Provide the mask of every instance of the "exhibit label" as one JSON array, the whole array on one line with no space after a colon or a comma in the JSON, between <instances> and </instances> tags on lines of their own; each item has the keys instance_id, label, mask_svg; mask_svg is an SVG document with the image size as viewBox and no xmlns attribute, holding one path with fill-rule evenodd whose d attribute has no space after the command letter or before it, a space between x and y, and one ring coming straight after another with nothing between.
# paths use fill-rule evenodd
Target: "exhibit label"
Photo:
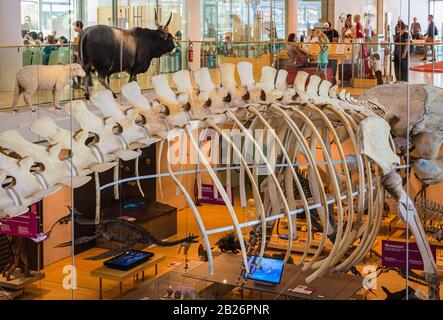
<instances>
[{"instance_id":1,"label":"exhibit label","mask_svg":"<svg viewBox=\"0 0 443 320\"><path fill-rule=\"evenodd\" d=\"M198 199L199 203L203 204L216 205L225 205L225 203L220 194L219 192L215 198L214 194L214 187L216 187L212 185L202 184L202 197ZM230 194L232 205L234 205L234 198L233 189L231 186L231 190L227 190L227 189L228 188L224 187L227 193Z\"/></svg>"},{"instance_id":2,"label":"exhibit label","mask_svg":"<svg viewBox=\"0 0 443 320\"><path fill-rule=\"evenodd\" d=\"M407 257L407 242L401 242L384 240L382 243L382 259L384 267L393 268L400 268L404 270L408 269L406 261ZM424 269L423 261L417 245L418 244L410 242L409 245L408 270L416 270L423 271ZM431 246L431 250L435 261L436 259L437 246Z\"/></svg>"},{"instance_id":3,"label":"exhibit label","mask_svg":"<svg viewBox=\"0 0 443 320\"><path fill-rule=\"evenodd\" d=\"M37 204L32 204L30 208L29 212L23 215L17 217L11 218L4 218L0 220L0 233L7 235L27 238L32 239L39 239L39 222L38 209Z\"/></svg>"}]
</instances>

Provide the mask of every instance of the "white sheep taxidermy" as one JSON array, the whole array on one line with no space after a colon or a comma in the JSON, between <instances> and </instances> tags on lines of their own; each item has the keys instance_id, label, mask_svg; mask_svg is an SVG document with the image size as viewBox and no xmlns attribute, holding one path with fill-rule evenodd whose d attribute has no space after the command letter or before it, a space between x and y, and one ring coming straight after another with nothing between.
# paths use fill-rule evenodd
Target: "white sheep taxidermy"
<instances>
[{"instance_id":1,"label":"white sheep taxidermy","mask_svg":"<svg viewBox=\"0 0 443 320\"><path fill-rule=\"evenodd\" d=\"M52 92L54 105L57 110L61 109L59 101L62 92L65 86L68 84L69 80L75 77L85 77L86 73L79 64L74 64L65 66L59 65L53 65L49 66L43 65L34 65L26 66L19 70L16 75L14 94L12 105L13 109L17 110L19 97L23 94L24 99L26 104L33 112L36 111L32 104L32 96L39 90L49 90Z\"/></svg>"}]
</instances>

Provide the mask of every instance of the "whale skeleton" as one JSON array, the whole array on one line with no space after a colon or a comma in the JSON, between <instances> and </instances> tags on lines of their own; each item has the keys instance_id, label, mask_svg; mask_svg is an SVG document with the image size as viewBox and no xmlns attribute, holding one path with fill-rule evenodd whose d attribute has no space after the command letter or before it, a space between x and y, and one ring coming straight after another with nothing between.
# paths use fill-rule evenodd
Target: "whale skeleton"
<instances>
[{"instance_id":1,"label":"whale skeleton","mask_svg":"<svg viewBox=\"0 0 443 320\"><path fill-rule=\"evenodd\" d=\"M115 100L110 91L104 90L91 97L91 102L103 113L103 118L92 113L83 101L75 101L65 107L65 111L80 125L80 131L70 132L59 127L49 118L39 119L31 125L30 130L48 141L49 147L30 143L14 130L0 133L0 216L13 216L23 214L28 206L52 194L65 185L76 189L89 181L89 174L94 173L97 187L97 224L99 220L100 204L98 173L113 169L116 173L114 186L118 184L118 161L138 159L141 149L156 143L162 148L167 147L167 165L169 174L188 203L202 234L203 242L208 253L209 271L214 272L209 233L193 199L171 166L171 146L179 136L188 140L192 149L198 156L198 170L202 165L214 183L214 195L220 196L225 203L229 218L240 241L242 259L241 272L250 273L248 261L251 256L263 257L269 243L271 226L276 217L287 218L289 231L285 262L290 258L293 240L297 237L297 213L306 212L307 236L304 252L297 263L306 271L312 271L305 281L311 282L327 273L346 272L364 259L375 243L382 219L386 191L397 201L401 218L408 222L423 259L430 300L439 298L439 283L438 272L424 230L412 201L402 187L402 180L395 170L400 163L387 121L389 110L375 101L355 99L329 82L299 71L292 88L286 85L287 71L264 67L260 81L255 82L251 63L243 62L237 65L240 84L235 79L236 65L223 63L220 67L221 86L214 85L207 67L192 72L182 71L173 74L172 79L177 89L171 89L167 75L154 76L152 82L156 98L151 101L143 96L137 83L133 82L122 87L122 94L131 106L125 108ZM245 239L228 191L232 183L231 170L234 156L239 160L240 176L240 200L242 208L247 206L247 179L250 185L257 213L249 239ZM217 142L221 140L226 144L226 182L221 178L202 150L203 138L208 131L213 132ZM307 258L313 247L312 233L316 229L323 235L313 256ZM264 148L253 133L259 129L264 130L268 143ZM306 194L306 184L300 178L298 165L305 167L310 195ZM186 160L181 141L179 158L182 165ZM278 165L272 162L269 150L274 150ZM236 143L235 131L241 134L243 143ZM197 174L197 188L201 194L201 178ZM333 242L329 252L324 251L328 241ZM213 150L215 161L220 157L218 150ZM202 134L194 136L194 128L201 130ZM253 159L248 158L251 147L254 151ZM197 91L193 86L192 77L197 86ZM239 282L248 281L241 276ZM63 151L69 156L62 157Z\"/></svg>"}]
</instances>

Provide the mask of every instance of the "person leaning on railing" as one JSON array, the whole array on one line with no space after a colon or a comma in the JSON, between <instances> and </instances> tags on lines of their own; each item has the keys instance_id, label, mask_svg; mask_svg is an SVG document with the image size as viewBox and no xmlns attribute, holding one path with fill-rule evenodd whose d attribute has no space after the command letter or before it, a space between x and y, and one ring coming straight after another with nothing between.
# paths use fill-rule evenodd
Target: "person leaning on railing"
<instances>
[{"instance_id":1,"label":"person leaning on railing","mask_svg":"<svg viewBox=\"0 0 443 320\"><path fill-rule=\"evenodd\" d=\"M296 40L296 35L292 32L288 37L288 45L287 52L288 60L289 64L290 64L303 67L304 66L308 64L308 53L299 45L295 42Z\"/></svg>"},{"instance_id":2,"label":"person leaning on railing","mask_svg":"<svg viewBox=\"0 0 443 320\"><path fill-rule=\"evenodd\" d=\"M428 44L432 43L433 45L434 41L435 37L438 36L438 30L434 22L434 18L433 15L429 15L428 18L429 23L427 31L425 35L424 34L426 44L424 48L424 56L421 61L426 61L427 59L428 54L429 46ZM432 57L430 61L431 62L436 60L435 57L435 50L434 46L432 46Z\"/></svg>"},{"instance_id":3,"label":"person leaning on railing","mask_svg":"<svg viewBox=\"0 0 443 320\"><path fill-rule=\"evenodd\" d=\"M413 23L412 23L410 28L411 38L414 40L418 40L422 38L421 32L422 32L421 24L418 22L416 17L413 18Z\"/></svg>"}]
</instances>

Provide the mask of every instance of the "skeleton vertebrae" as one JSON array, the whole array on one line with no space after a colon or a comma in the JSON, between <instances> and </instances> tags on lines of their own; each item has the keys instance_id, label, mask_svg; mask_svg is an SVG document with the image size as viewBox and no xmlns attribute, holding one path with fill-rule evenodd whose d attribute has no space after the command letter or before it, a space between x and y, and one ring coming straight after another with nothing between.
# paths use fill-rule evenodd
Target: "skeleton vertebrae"
<instances>
[{"instance_id":1,"label":"skeleton vertebrae","mask_svg":"<svg viewBox=\"0 0 443 320\"><path fill-rule=\"evenodd\" d=\"M217 88L212 81L208 69L199 69L193 74L200 91L193 90L190 72L182 71L172 76L177 88L177 93L170 89L167 76L157 76L152 79L157 101L146 101L135 82L124 86L121 91L133 107L126 110L116 102L108 91L99 92L91 100L107 118L103 119L91 113L83 102L77 101L64 109L80 124L81 130L71 135L58 127L48 119L41 119L30 129L46 138L53 146L47 150L42 147L24 150L10 140L19 139L16 133L8 132L1 146L15 152L16 158L4 153L0 155L0 177L12 176L16 183L0 190L2 214L20 213L24 207L40 199L53 188L65 184L70 171L62 170L53 173L51 167L44 166L38 174L29 172L30 166L43 160L43 155L52 155L50 159L60 167L67 164L57 158L59 149L70 149L68 140L73 139L70 165L77 176L110 169L118 159L127 160L137 158L139 149L159 140L169 146L178 135L186 135L192 147L212 179L217 193L222 197L240 242L244 269L249 272L247 261L250 255L264 256L270 236L268 227L273 216L287 217L289 238L285 260L290 258L293 240L297 237L296 214L302 211L306 213L307 240L304 252L298 262L306 270L313 270L306 281L310 282L328 272L348 271L362 260L373 246L382 220L385 196L384 187L398 201L402 217L409 222L424 260L433 299L438 297L433 276L437 271L425 234L412 203L403 190L394 169L399 162L386 118L387 112L384 107L374 102L356 100L344 91L337 94L337 88L317 77L311 77L307 86L308 74L299 73L292 89L286 87L287 72L265 67L259 84L254 81L251 65L242 62L239 66L241 85L235 81L235 65L225 64L220 67L222 87ZM246 207L246 177L248 177L257 212L254 240L245 243L237 216L223 183L201 150L201 139L194 137L191 127L215 130L217 139L223 139L228 145L226 185L231 185L231 156L240 158L240 194L242 206ZM172 170L168 151L168 168L171 176L186 199L199 226L208 255L210 270L213 273L211 249L205 224L191 196ZM256 129L265 129L266 134L272 138L281 166L273 166L265 151L252 134ZM312 199L306 197L305 190L294 167L294 163L305 164ZM312 231L320 231L323 236L313 256L307 258L312 249ZM245 137L242 145L235 144L233 135L226 132L226 128L236 129ZM257 151L252 164L246 161L246 152L251 145ZM257 167L259 163L267 169L267 176L261 177ZM86 138L91 134L97 138L89 145L85 145ZM316 203L316 214L311 216L312 202ZM325 251L328 241L332 242L329 252ZM46 184L39 182L39 175L45 179Z\"/></svg>"}]
</instances>

